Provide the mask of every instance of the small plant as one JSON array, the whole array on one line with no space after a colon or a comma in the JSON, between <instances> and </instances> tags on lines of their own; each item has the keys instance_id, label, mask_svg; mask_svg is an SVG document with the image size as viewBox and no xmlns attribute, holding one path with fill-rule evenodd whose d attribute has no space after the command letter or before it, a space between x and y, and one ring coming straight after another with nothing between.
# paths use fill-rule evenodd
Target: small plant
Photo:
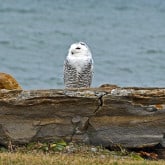
<instances>
[{"instance_id":1,"label":"small plant","mask_svg":"<svg viewBox=\"0 0 165 165\"><path fill-rule=\"evenodd\" d=\"M60 151L64 150L64 149L67 145L68 144L64 141L62 140L58 142L44 143L36 142L38 143L31 143L27 145L27 149L30 150L34 150L46 152L51 152Z\"/></svg>"},{"instance_id":2,"label":"small plant","mask_svg":"<svg viewBox=\"0 0 165 165\"><path fill-rule=\"evenodd\" d=\"M64 150L64 149L67 145L67 143L66 142L62 140L63 141L61 141L57 143L51 143L49 146L50 150L56 151L60 151Z\"/></svg>"}]
</instances>

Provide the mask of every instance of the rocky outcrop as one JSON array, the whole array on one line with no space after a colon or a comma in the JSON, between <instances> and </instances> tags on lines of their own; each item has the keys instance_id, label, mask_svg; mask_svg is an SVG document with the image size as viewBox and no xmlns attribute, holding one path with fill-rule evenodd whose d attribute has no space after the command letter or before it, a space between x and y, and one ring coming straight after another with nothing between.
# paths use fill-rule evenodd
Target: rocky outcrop
<instances>
[{"instance_id":1,"label":"rocky outcrop","mask_svg":"<svg viewBox=\"0 0 165 165\"><path fill-rule=\"evenodd\" d=\"M7 146L10 141L13 144L23 144L35 141L54 141L62 139L66 141L72 141L109 147L119 144L119 145L130 148L134 148L154 146L158 144L164 146L165 142L164 140L165 126L165 89L155 88L121 88L114 86L103 86L100 88L96 88L73 90L32 90L28 91L16 90L0 90L0 143Z\"/></svg>"},{"instance_id":2,"label":"rocky outcrop","mask_svg":"<svg viewBox=\"0 0 165 165\"><path fill-rule=\"evenodd\" d=\"M0 72L0 89L14 90L18 89L16 90L21 90L22 88L21 87L14 77L9 74Z\"/></svg>"}]
</instances>

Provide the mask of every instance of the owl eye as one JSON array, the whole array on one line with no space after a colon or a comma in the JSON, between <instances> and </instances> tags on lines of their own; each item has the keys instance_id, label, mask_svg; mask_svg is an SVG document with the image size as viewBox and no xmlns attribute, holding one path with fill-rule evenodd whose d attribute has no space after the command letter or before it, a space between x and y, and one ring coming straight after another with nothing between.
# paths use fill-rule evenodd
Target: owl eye
<instances>
[{"instance_id":1,"label":"owl eye","mask_svg":"<svg viewBox=\"0 0 165 165\"><path fill-rule=\"evenodd\" d=\"M86 44L82 42L80 42L80 44L85 46Z\"/></svg>"}]
</instances>

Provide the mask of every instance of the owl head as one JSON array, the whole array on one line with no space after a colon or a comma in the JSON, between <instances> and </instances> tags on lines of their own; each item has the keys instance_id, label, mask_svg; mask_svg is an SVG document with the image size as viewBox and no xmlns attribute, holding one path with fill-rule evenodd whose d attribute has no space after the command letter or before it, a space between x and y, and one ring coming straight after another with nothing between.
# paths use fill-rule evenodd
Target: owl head
<instances>
[{"instance_id":1,"label":"owl head","mask_svg":"<svg viewBox=\"0 0 165 165\"><path fill-rule=\"evenodd\" d=\"M77 54L77 56L81 55L86 56L91 56L91 52L89 48L86 43L82 42L77 42L79 43L75 43L70 46L69 51L69 55L76 56Z\"/></svg>"}]
</instances>

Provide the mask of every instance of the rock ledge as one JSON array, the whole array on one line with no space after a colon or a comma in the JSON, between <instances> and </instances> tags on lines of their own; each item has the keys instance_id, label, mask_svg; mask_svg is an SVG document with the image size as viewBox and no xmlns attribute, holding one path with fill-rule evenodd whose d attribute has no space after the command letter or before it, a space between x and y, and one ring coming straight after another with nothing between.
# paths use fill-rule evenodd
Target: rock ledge
<instances>
[{"instance_id":1,"label":"rock ledge","mask_svg":"<svg viewBox=\"0 0 165 165\"><path fill-rule=\"evenodd\" d=\"M164 139L165 127L165 88L121 88L114 86L103 86L99 88L95 88L76 90L32 90L28 91L18 90L0 90L0 144L7 146L10 141L13 144L23 144L35 141L54 141L62 139L69 142L71 141L89 144L100 145L108 147L114 146L117 144L130 148L151 147L159 144L164 147L165 143Z\"/></svg>"}]
</instances>

